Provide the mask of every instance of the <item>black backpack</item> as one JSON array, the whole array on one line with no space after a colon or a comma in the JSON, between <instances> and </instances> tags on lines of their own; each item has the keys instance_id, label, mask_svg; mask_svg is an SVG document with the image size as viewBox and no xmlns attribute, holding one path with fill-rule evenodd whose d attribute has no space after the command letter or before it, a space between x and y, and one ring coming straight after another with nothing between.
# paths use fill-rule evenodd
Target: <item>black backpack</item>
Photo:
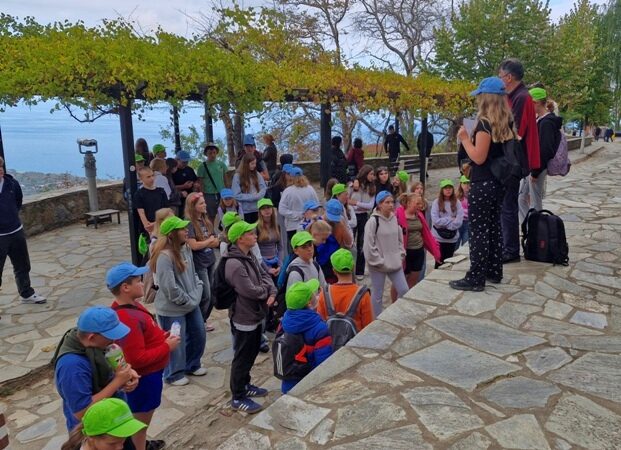
<instances>
[{"instance_id":1,"label":"black backpack","mask_svg":"<svg viewBox=\"0 0 621 450\"><path fill-rule=\"evenodd\" d=\"M502 143L503 155L491 160L490 165L490 169L494 177L505 187L517 186L522 178L528 175L528 165L526 161L526 157L525 152L520 141L514 138Z\"/></svg>"},{"instance_id":2,"label":"black backpack","mask_svg":"<svg viewBox=\"0 0 621 450\"><path fill-rule=\"evenodd\" d=\"M247 266L246 259L228 256L222 256L218 264L215 272L213 285L211 287L212 298L214 299L214 307L219 310L225 310L233 306L237 298L237 294L233 287L226 281L225 274L225 269L226 261L230 259L237 259Z\"/></svg>"},{"instance_id":3,"label":"black backpack","mask_svg":"<svg viewBox=\"0 0 621 450\"><path fill-rule=\"evenodd\" d=\"M281 380L299 380L305 377L312 369L312 365L308 360L306 356L307 350L302 334L293 334L285 332L281 328L274 341L272 347L274 374L275 377Z\"/></svg>"},{"instance_id":4,"label":"black backpack","mask_svg":"<svg viewBox=\"0 0 621 450\"><path fill-rule=\"evenodd\" d=\"M567 266L569 249L566 237L564 224L561 218L546 210L537 211L534 207L528 213L521 226L522 230L522 245L525 257L528 260L558 264Z\"/></svg>"},{"instance_id":5,"label":"black backpack","mask_svg":"<svg viewBox=\"0 0 621 450\"><path fill-rule=\"evenodd\" d=\"M333 351L335 352L342 347L358 333L357 327L353 319L362 298L368 291L368 287L362 284L358 289L345 313L336 312L330 294L330 285L323 289L325 302L328 318L326 322L332 339L332 343Z\"/></svg>"}]
</instances>

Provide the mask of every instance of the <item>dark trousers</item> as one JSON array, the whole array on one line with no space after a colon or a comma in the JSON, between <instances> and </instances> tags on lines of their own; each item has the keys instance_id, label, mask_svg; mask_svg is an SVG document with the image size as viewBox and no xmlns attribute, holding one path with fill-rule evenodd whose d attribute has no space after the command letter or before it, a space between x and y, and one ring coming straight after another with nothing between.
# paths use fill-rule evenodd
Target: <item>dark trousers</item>
<instances>
[{"instance_id":1,"label":"dark trousers","mask_svg":"<svg viewBox=\"0 0 621 450\"><path fill-rule=\"evenodd\" d=\"M486 181L484 182L472 182L469 197L469 219L470 235L469 239L470 251L470 269L466 275L466 279L474 285L484 286L486 277L501 279L503 274L502 255L501 211L501 203L503 198L501 185L494 181Z\"/></svg>"},{"instance_id":2,"label":"dark trousers","mask_svg":"<svg viewBox=\"0 0 621 450\"><path fill-rule=\"evenodd\" d=\"M365 259L363 251L364 233L365 226L369 216L368 213L361 213L356 215L357 222L356 233L356 243L357 253L355 271L355 275L364 275L365 267Z\"/></svg>"},{"instance_id":3,"label":"dark trousers","mask_svg":"<svg viewBox=\"0 0 621 450\"><path fill-rule=\"evenodd\" d=\"M439 242L441 257L441 261L444 262L444 260L450 258L454 255L456 243L449 243ZM435 265L436 270L440 265L440 264L436 262Z\"/></svg>"},{"instance_id":4,"label":"dark trousers","mask_svg":"<svg viewBox=\"0 0 621 450\"><path fill-rule=\"evenodd\" d=\"M0 236L0 287L2 282L2 274L7 255L13 266L14 273L19 294L22 298L27 298L35 294L32 288L29 273L31 269L26 237L23 229L8 235Z\"/></svg>"},{"instance_id":5,"label":"dark trousers","mask_svg":"<svg viewBox=\"0 0 621 450\"><path fill-rule=\"evenodd\" d=\"M231 323L234 337L234 355L231 368L230 381L230 387L234 401L246 398L246 386L251 380L250 371L258 354L261 343L262 331L261 324L254 331L243 331L237 330Z\"/></svg>"},{"instance_id":6,"label":"dark trousers","mask_svg":"<svg viewBox=\"0 0 621 450\"><path fill-rule=\"evenodd\" d=\"M519 255L519 207L518 203L519 191L519 185L506 188L502 204L501 215L502 236L503 248L503 253L511 258Z\"/></svg>"}]
</instances>

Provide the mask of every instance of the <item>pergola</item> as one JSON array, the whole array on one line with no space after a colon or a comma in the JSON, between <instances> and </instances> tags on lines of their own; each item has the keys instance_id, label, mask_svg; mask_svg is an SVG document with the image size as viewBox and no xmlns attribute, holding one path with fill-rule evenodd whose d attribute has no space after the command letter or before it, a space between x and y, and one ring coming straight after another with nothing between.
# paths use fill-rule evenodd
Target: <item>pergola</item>
<instances>
[{"instance_id":1,"label":"pergola","mask_svg":"<svg viewBox=\"0 0 621 450\"><path fill-rule=\"evenodd\" d=\"M395 113L405 110L418 111L423 119L431 113L459 114L472 105L466 95L471 87L468 83L444 81L433 76L406 77L393 72L370 69L336 67L330 62L311 57L300 48L278 48L270 58L253 51L232 52L208 41L189 40L162 32L151 38L136 36L131 29L113 22L98 28L87 28L80 24L58 24L46 26L13 22L0 29L0 102L10 106L21 100L28 102L54 98L81 107L112 107L119 116L124 169L129 188L128 214L132 259L136 264L139 259L136 234L137 226L132 200L137 185L132 114L135 101L170 102L175 110L183 101L204 102L207 138L212 141L211 108L216 105L232 105L238 112L250 112L263 108L263 101L310 102L321 105L320 136L322 184L328 179L330 170L331 112L333 103L354 104L361 109L371 111L388 110ZM4 151L0 133L0 155ZM150 64L156 65L155 69L145 70Z\"/></svg>"}]
</instances>

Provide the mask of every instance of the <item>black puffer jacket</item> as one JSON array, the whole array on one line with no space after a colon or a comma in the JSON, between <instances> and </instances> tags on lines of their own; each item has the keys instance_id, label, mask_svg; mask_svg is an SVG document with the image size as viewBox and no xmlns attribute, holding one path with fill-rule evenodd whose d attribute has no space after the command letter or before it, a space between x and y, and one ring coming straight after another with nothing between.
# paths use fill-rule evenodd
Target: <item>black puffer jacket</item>
<instances>
[{"instance_id":1,"label":"black puffer jacket","mask_svg":"<svg viewBox=\"0 0 621 450\"><path fill-rule=\"evenodd\" d=\"M536 177L546 168L548 163L555 155L560 143L561 135L562 118L553 113L549 113L537 120L540 148L541 169L536 169L531 171L531 175Z\"/></svg>"},{"instance_id":2,"label":"black puffer jacket","mask_svg":"<svg viewBox=\"0 0 621 450\"><path fill-rule=\"evenodd\" d=\"M347 161L343 152L340 148L332 147L331 168L331 177L337 179L339 183L346 184L348 180L347 173Z\"/></svg>"}]
</instances>

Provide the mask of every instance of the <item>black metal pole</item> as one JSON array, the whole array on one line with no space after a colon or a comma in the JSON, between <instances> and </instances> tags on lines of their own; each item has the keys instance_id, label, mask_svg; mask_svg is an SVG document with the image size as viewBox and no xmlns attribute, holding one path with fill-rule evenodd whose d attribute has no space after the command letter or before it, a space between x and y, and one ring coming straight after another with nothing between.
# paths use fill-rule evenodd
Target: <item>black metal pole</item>
<instances>
[{"instance_id":1,"label":"black metal pole","mask_svg":"<svg viewBox=\"0 0 621 450\"><path fill-rule=\"evenodd\" d=\"M206 99L204 102L204 108L205 112L204 116L205 122L205 127L206 143L214 142L213 129L213 119L209 105Z\"/></svg>"},{"instance_id":2,"label":"black metal pole","mask_svg":"<svg viewBox=\"0 0 621 450\"><path fill-rule=\"evenodd\" d=\"M6 172L6 163L4 149L2 137L1 128L0 129L0 156L5 162L4 167Z\"/></svg>"},{"instance_id":3,"label":"black metal pole","mask_svg":"<svg viewBox=\"0 0 621 450\"><path fill-rule=\"evenodd\" d=\"M179 112L177 107L173 105L172 111L173 121L174 135L175 149L175 153L181 150L182 150L181 145L180 135L179 122Z\"/></svg>"},{"instance_id":4,"label":"black metal pole","mask_svg":"<svg viewBox=\"0 0 621 450\"><path fill-rule=\"evenodd\" d=\"M137 177L135 163L135 154L132 115L131 111L132 101L128 99L128 105L119 105L119 112L123 159L127 192L129 233L131 254L132 262L136 265L140 264L141 258L138 249L138 229L137 216L134 212L133 201L134 195L137 189Z\"/></svg>"},{"instance_id":5,"label":"black metal pole","mask_svg":"<svg viewBox=\"0 0 621 450\"><path fill-rule=\"evenodd\" d=\"M324 188L330 177L331 153L331 107L330 103L321 103L320 124L320 186Z\"/></svg>"},{"instance_id":6,"label":"black metal pole","mask_svg":"<svg viewBox=\"0 0 621 450\"><path fill-rule=\"evenodd\" d=\"M395 115L395 124L394 122L395 128L395 132L398 133L400 132L400 114L398 111Z\"/></svg>"},{"instance_id":7,"label":"black metal pole","mask_svg":"<svg viewBox=\"0 0 621 450\"><path fill-rule=\"evenodd\" d=\"M422 148L419 153L420 165L420 180L424 185L426 182L426 165L427 155L426 157L427 149L427 144L428 122L428 117L429 116L425 115L422 120L421 126L422 140Z\"/></svg>"}]
</instances>

